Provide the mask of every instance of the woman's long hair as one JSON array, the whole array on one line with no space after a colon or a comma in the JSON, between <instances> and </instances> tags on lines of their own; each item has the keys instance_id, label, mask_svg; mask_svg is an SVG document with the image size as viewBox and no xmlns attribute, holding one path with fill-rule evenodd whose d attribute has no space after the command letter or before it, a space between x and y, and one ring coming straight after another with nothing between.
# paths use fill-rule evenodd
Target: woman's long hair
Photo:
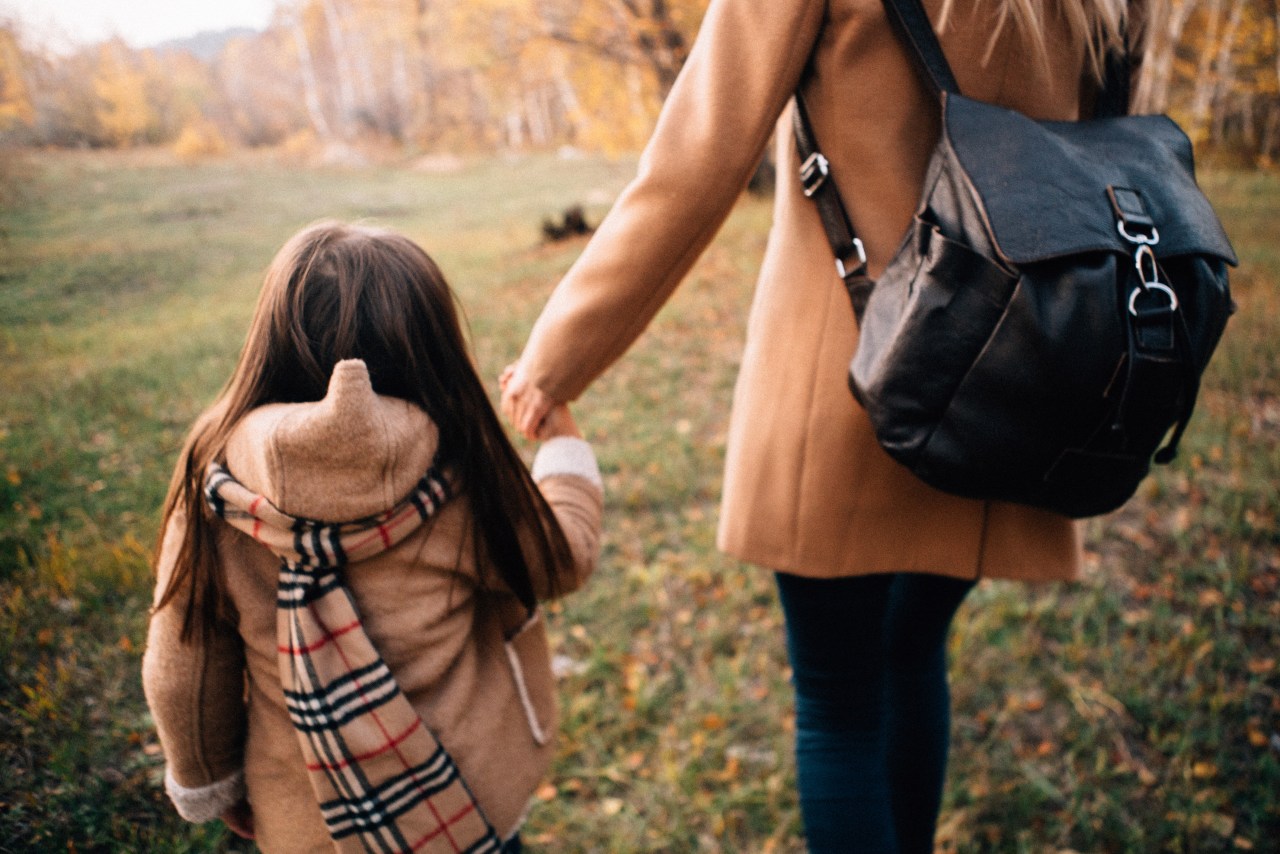
<instances>
[{"instance_id":1,"label":"woman's long hair","mask_svg":"<svg viewBox=\"0 0 1280 854\"><path fill-rule=\"evenodd\" d=\"M281 248L268 269L246 341L235 370L214 404L196 421L181 452L164 505L161 541L176 513L182 513L181 543L172 577L156 608L182 598L184 642L234 615L217 557L215 522L202 497L206 466L222 457L230 433L246 413L264 404L318 401L324 398L336 362L357 357L367 364L374 392L407 400L423 408L439 429L438 462L456 478L472 508L476 568L492 565L517 597L532 609L536 600L530 567L545 567L554 589L556 572L569 558L569 547L559 526L502 427L471 361L452 292L434 261L410 239L390 231L324 221L304 229Z\"/></svg>"},{"instance_id":2,"label":"woman's long hair","mask_svg":"<svg viewBox=\"0 0 1280 854\"><path fill-rule=\"evenodd\" d=\"M959 0L970 4L994 3L997 16L990 43L992 51L1005 26L1012 26L1038 57L1045 58L1048 53L1045 41L1046 19L1051 15L1060 15L1066 24L1069 38L1076 44L1084 44L1086 52L1086 66L1097 81L1101 81L1104 76L1106 53L1123 48L1126 37L1131 50L1139 49L1148 0ZM944 0L938 23L939 30L944 29L955 8L957 0Z\"/></svg>"}]
</instances>

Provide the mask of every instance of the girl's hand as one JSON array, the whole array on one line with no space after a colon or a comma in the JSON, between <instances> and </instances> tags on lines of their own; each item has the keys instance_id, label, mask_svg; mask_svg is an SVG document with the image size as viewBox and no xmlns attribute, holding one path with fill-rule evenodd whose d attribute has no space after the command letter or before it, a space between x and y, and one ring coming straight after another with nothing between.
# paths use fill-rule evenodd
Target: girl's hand
<instances>
[{"instance_id":1,"label":"girl's hand","mask_svg":"<svg viewBox=\"0 0 1280 854\"><path fill-rule=\"evenodd\" d=\"M234 834L246 839L255 839L253 812L246 799L242 799L227 809L221 814L220 818Z\"/></svg>"},{"instance_id":2,"label":"girl's hand","mask_svg":"<svg viewBox=\"0 0 1280 854\"><path fill-rule=\"evenodd\" d=\"M498 381L502 390L501 407L503 413L519 433L528 439L540 438L544 420L558 402L543 392L528 379L518 361L504 369Z\"/></svg>"},{"instance_id":3,"label":"girl's hand","mask_svg":"<svg viewBox=\"0 0 1280 854\"><path fill-rule=\"evenodd\" d=\"M537 435L538 440L545 441L552 438L567 436L574 438L582 438L582 435L567 405L563 404L556 404L548 413L544 419Z\"/></svg>"}]
</instances>

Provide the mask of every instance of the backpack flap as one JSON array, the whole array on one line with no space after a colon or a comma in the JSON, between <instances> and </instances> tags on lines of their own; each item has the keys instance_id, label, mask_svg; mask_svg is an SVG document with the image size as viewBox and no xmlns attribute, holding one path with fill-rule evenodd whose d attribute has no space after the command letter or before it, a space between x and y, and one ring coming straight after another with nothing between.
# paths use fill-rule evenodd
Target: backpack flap
<instances>
[{"instance_id":1,"label":"backpack flap","mask_svg":"<svg viewBox=\"0 0 1280 854\"><path fill-rule=\"evenodd\" d=\"M1191 143L1175 123L1163 116L1128 116L1077 122L1039 122L1014 111L945 92L943 96L944 137L986 215L989 232L1000 258L1014 267L1090 251L1133 254L1133 243L1120 234L1112 194L1116 188L1135 192L1159 235L1152 250L1160 260L1187 255L1211 256L1235 266L1237 257L1211 205L1195 183Z\"/></svg>"}]
</instances>

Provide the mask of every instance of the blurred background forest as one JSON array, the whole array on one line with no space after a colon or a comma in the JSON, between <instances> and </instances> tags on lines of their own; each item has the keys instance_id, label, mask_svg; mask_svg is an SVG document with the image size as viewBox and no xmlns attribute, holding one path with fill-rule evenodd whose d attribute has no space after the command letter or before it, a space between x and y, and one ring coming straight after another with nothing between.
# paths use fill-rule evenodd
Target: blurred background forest
<instances>
[{"instance_id":1,"label":"blurred background forest","mask_svg":"<svg viewBox=\"0 0 1280 854\"><path fill-rule=\"evenodd\" d=\"M70 148L173 146L183 156L215 154L234 148L277 148L311 158L338 160L382 152L425 154L576 148L610 154L639 148L692 43L707 0L279 0L270 23L263 31L227 30L137 50L119 39L55 51L29 37L21 20L0 18L0 144ZM1158 10L1141 94L1148 110L1170 112L1200 145L1238 165L1273 165L1280 152L1280 6L1275 0L1170 0L1153 4Z\"/></svg>"},{"instance_id":2,"label":"blurred background forest","mask_svg":"<svg viewBox=\"0 0 1280 854\"><path fill-rule=\"evenodd\" d=\"M67 147L174 145L186 153L216 152L229 147L277 146L334 156L353 145L367 151L382 145L417 151L486 151L571 145L594 150L628 150L638 147L682 63L705 6L705 0L302 0L278 3L271 25L261 32L230 30L138 51L116 39L57 55L26 41L19 21L0 22L0 139L16 144Z\"/></svg>"}]
</instances>

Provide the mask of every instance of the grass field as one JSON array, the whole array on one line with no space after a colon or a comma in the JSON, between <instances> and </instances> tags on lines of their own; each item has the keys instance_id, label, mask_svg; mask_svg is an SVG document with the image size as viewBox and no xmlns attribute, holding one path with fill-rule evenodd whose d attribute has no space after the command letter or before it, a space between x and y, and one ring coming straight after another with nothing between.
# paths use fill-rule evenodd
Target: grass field
<instances>
[{"instance_id":1,"label":"grass field","mask_svg":"<svg viewBox=\"0 0 1280 854\"><path fill-rule=\"evenodd\" d=\"M401 169L309 170L252 158L182 166L159 154L29 154L19 195L0 208L0 851L243 851L216 823L198 828L179 821L160 791L162 763L137 678L151 582L148 557L171 464L185 429L231 371L264 266L283 239L316 217L366 218L405 230L437 257L467 306L479 365L489 378L518 353L533 317L582 244L539 245L540 218L582 201L594 222L630 175L633 163L543 158L482 161L445 175ZM1244 260L1233 284L1240 309L1207 376L1200 406L1177 463L1150 479L1124 511L1088 524L1088 576L1078 584L1038 588L992 583L980 587L961 611L951 648L955 708L954 754L938 846L955 852L1155 852L1280 851L1280 177L1216 172L1205 179ZM712 547L727 417L752 282L768 229L769 202L745 197L717 241L635 350L596 384L576 409L600 456L607 487L605 560L594 584L552 614L553 641L572 671L560 681L565 715L560 754L523 835L534 851L802 851L790 746L791 712L780 620L769 574L723 558Z\"/></svg>"}]
</instances>

